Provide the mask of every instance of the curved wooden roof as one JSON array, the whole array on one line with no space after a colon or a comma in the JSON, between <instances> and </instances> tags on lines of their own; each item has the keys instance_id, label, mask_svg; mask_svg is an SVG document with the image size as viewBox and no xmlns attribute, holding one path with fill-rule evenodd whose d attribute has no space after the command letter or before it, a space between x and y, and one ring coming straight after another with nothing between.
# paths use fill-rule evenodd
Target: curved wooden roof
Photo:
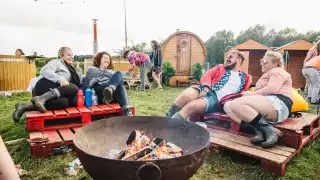
<instances>
[{"instance_id":1,"label":"curved wooden roof","mask_svg":"<svg viewBox=\"0 0 320 180\"><path fill-rule=\"evenodd\" d=\"M259 43L251 39L249 40L248 40L245 42L237 45L230 49L246 50L271 50L271 48L262 44Z\"/></svg>"},{"instance_id":2,"label":"curved wooden roof","mask_svg":"<svg viewBox=\"0 0 320 180\"><path fill-rule=\"evenodd\" d=\"M306 40L299 40L292 42L280 47L276 49L277 51L286 50L308 50L314 46L314 44Z\"/></svg>"},{"instance_id":3,"label":"curved wooden roof","mask_svg":"<svg viewBox=\"0 0 320 180\"><path fill-rule=\"evenodd\" d=\"M200 43L204 51L204 54L206 57L207 53L206 47L204 43L199 36L191 32L187 31L179 31L171 35L163 42L162 46L164 46L168 43L171 38L177 35L182 34L188 34L196 38Z\"/></svg>"}]
</instances>

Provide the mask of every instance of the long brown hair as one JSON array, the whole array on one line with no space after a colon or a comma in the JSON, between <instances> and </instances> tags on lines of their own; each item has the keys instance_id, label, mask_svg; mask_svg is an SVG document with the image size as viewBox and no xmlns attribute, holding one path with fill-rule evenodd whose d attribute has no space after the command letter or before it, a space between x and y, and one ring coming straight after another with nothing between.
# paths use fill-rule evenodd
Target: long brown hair
<instances>
[{"instance_id":1,"label":"long brown hair","mask_svg":"<svg viewBox=\"0 0 320 180\"><path fill-rule=\"evenodd\" d=\"M101 58L102 60L103 55L108 55L110 59L110 63L107 68L108 69L114 69L111 56L110 54L104 51L98 53L97 54L94 58L93 62L93 66L98 67L99 69L101 62Z\"/></svg>"}]
</instances>

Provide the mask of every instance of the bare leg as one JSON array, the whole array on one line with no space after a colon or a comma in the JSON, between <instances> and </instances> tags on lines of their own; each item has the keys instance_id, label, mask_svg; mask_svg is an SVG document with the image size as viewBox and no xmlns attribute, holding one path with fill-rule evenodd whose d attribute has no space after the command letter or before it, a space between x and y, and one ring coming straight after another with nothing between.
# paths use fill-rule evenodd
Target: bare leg
<instances>
[{"instance_id":1,"label":"bare leg","mask_svg":"<svg viewBox=\"0 0 320 180\"><path fill-rule=\"evenodd\" d=\"M16 169L13 161L9 154L1 137L0 135L0 179L21 180Z\"/></svg>"},{"instance_id":2,"label":"bare leg","mask_svg":"<svg viewBox=\"0 0 320 180\"><path fill-rule=\"evenodd\" d=\"M276 121L277 119L277 112L274 108L272 102L271 102L263 96L257 95L253 96L247 96L236 99L232 101L231 106L232 111L235 115L239 117L238 119L240 119L246 122L250 122L259 114L267 114L268 116L268 120L271 120Z\"/></svg>"},{"instance_id":3,"label":"bare leg","mask_svg":"<svg viewBox=\"0 0 320 180\"><path fill-rule=\"evenodd\" d=\"M180 111L179 114L185 119L186 119L192 114L203 114L206 109L206 102L202 99L197 99L192 101L191 101L184 106L183 107Z\"/></svg>"},{"instance_id":4,"label":"bare leg","mask_svg":"<svg viewBox=\"0 0 320 180\"><path fill-rule=\"evenodd\" d=\"M233 110L231 106L232 106L232 101L227 101L229 102L226 102L223 108L224 108L224 110L226 113L231 119L239 124L240 124L242 120L231 110Z\"/></svg>"},{"instance_id":5,"label":"bare leg","mask_svg":"<svg viewBox=\"0 0 320 180\"><path fill-rule=\"evenodd\" d=\"M198 90L194 88L188 88L185 90L176 98L175 103L177 106L182 107L186 105L187 103L197 99L199 95L199 90Z\"/></svg>"},{"instance_id":6,"label":"bare leg","mask_svg":"<svg viewBox=\"0 0 320 180\"><path fill-rule=\"evenodd\" d=\"M188 102L190 102L197 99L199 95L199 90L190 87L183 91L176 99L174 104L172 104L169 110L166 114L166 118L167 117L171 118L175 113L180 111L184 105L185 106Z\"/></svg>"}]
</instances>

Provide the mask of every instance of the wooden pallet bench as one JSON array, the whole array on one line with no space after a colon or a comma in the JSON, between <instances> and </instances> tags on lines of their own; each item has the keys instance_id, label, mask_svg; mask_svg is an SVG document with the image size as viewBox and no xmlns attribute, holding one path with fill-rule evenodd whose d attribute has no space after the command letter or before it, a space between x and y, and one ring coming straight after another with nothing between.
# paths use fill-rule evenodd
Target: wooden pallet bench
<instances>
[{"instance_id":1,"label":"wooden pallet bench","mask_svg":"<svg viewBox=\"0 0 320 180\"><path fill-rule=\"evenodd\" d=\"M239 124L231 120L227 115L219 113L211 113L213 114L201 115L194 115L190 117L190 121L202 121L206 123L212 136L211 141L213 145L224 148L236 151L246 155L249 155L261 160L262 167L268 171L278 176L283 176L286 165L293 156L299 155L302 148L311 140L319 136L320 132L320 119L318 115L305 113L300 118L290 118L280 124L274 125L277 128L282 131L283 135L280 139L278 145L270 150L261 148L250 143L250 138L253 135L241 130ZM275 152L274 149L278 149L279 152ZM285 155L281 159L279 155ZM275 157L279 158L278 160L274 159ZM284 151L289 151L290 153Z\"/></svg>"},{"instance_id":2,"label":"wooden pallet bench","mask_svg":"<svg viewBox=\"0 0 320 180\"><path fill-rule=\"evenodd\" d=\"M42 139L48 139L48 141L44 142L36 142L38 143L32 142L30 144L30 150L33 157L44 158L49 157L53 155L63 154L63 152L61 152L61 148L72 149L73 149L73 141L72 143L73 134L79 129L76 127L72 128L68 128L55 130L49 130L38 132L29 132L29 139L37 139L38 141Z\"/></svg>"},{"instance_id":3,"label":"wooden pallet bench","mask_svg":"<svg viewBox=\"0 0 320 180\"><path fill-rule=\"evenodd\" d=\"M261 165L264 169L273 174L277 176L283 176L285 172L286 165L297 153L296 149L284 146L278 145L272 148L268 149L264 149L259 146L252 145L250 141L250 138L224 131L208 128L211 136L211 143L216 146L236 151L241 153L247 155L254 157L261 161Z\"/></svg>"},{"instance_id":4,"label":"wooden pallet bench","mask_svg":"<svg viewBox=\"0 0 320 180\"><path fill-rule=\"evenodd\" d=\"M26 113L27 129L28 132L48 130L64 129L66 128L81 127L85 125L90 123L95 120L106 118L114 116L120 116L122 115L120 106L117 104L105 104L90 107L89 108L85 107L80 108L72 107L61 110L48 111L44 113L41 113L37 111L31 111ZM134 116L135 113L135 108L131 106L130 108Z\"/></svg>"}]
</instances>

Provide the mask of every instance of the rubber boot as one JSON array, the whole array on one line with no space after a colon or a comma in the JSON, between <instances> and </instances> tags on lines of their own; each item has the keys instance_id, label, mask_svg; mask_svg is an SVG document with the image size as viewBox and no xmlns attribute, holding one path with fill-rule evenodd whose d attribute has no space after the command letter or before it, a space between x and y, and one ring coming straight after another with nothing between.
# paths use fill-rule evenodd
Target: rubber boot
<instances>
[{"instance_id":1,"label":"rubber boot","mask_svg":"<svg viewBox=\"0 0 320 180\"><path fill-rule=\"evenodd\" d=\"M260 118L262 119L258 122L257 127L263 134L265 138L265 141L261 143L261 147L266 148L270 148L274 146L277 143L278 139L278 135L276 129L271 125L268 122L265 118Z\"/></svg>"},{"instance_id":2,"label":"rubber boot","mask_svg":"<svg viewBox=\"0 0 320 180\"><path fill-rule=\"evenodd\" d=\"M29 111L36 110L36 109L32 103L16 103L15 107L15 111L12 115L13 120L15 123L19 122L20 119L23 114L27 111Z\"/></svg>"},{"instance_id":3,"label":"rubber boot","mask_svg":"<svg viewBox=\"0 0 320 180\"><path fill-rule=\"evenodd\" d=\"M51 99L56 98L57 96L56 92L53 90L51 90L46 93L40 96L36 96L31 99L33 100L31 100L36 109L42 113L46 112L47 111L45 107L46 100L47 101Z\"/></svg>"},{"instance_id":4,"label":"rubber boot","mask_svg":"<svg viewBox=\"0 0 320 180\"><path fill-rule=\"evenodd\" d=\"M167 117L171 118L175 113L179 112L182 108L177 106L178 105L173 104L173 106L172 104L168 112L166 113L166 117Z\"/></svg>"},{"instance_id":5,"label":"rubber boot","mask_svg":"<svg viewBox=\"0 0 320 180\"><path fill-rule=\"evenodd\" d=\"M179 112L175 113L171 118L173 119L182 120L187 120L185 119L181 116Z\"/></svg>"},{"instance_id":6,"label":"rubber boot","mask_svg":"<svg viewBox=\"0 0 320 180\"><path fill-rule=\"evenodd\" d=\"M123 109L123 115L126 116L133 116L132 112L131 112L130 108L127 108Z\"/></svg>"},{"instance_id":7,"label":"rubber boot","mask_svg":"<svg viewBox=\"0 0 320 180\"><path fill-rule=\"evenodd\" d=\"M115 91L114 89L110 87L106 87L103 91L103 102L108 103L110 103L112 101L114 92Z\"/></svg>"},{"instance_id":8,"label":"rubber boot","mask_svg":"<svg viewBox=\"0 0 320 180\"><path fill-rule=\"evenodd\" d=\"M242 121L240 125L241 128L243 128L253 134L254 134L254 137L251 138L251 143L255 145L261 144L264 140L264 138L262 132L261 132L254 126L246 122L244 122Z\"/></svg>"}]
</instances>

